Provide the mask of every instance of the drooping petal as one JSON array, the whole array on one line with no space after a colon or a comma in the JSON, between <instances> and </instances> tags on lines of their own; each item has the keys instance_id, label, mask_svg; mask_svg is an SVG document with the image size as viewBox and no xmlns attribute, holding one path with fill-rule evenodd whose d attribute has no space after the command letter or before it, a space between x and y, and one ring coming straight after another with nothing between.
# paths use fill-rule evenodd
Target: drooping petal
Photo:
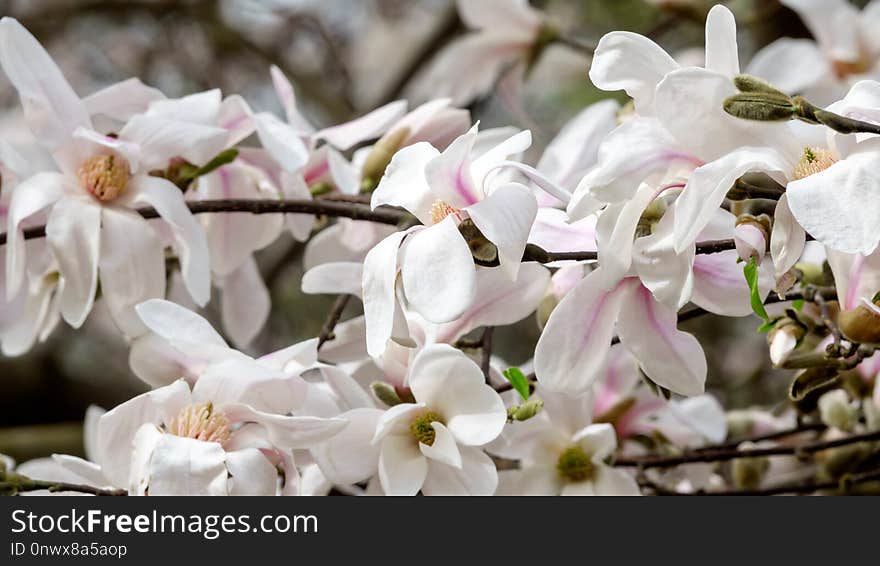
<instances>
[{"instance_id":1,"label":"drooping petal","mask_svg":"<svg viewBox=\"0 0 880 566\"><path fill-rule=\"evenodd\" d=\"M119 133L119 139L138 144L141 149L141 165L145 171L166 167L172 158L182 157L188 161L200 165L206 163L224 149L229 134L224 129L185 121L151 117L142 114L134 116Z\"/></svg>"},{"instance_id":2,"label":"drooping petal","mask_svg":"<svg viewBox=\"0 0 880 566\"><path fill-rule=\"evenodd\" d=\"M227 495L227 481L226 454L220 444L175 436L171 434L163 434L153 449L149 467L149 495Z\"/></svg>"},{"instance_id":3,"label":"drooping petal","mask_svg":"<svg viewBox=\"0 0 880 566\"><path fill-rule=\"evenodd\" d=\"M320 265L309 270L302 276L301 287L303 292L309 294L347 294L360 297L362 292L363 264L356 262L334 262Z\"/></svg>"},{"instance_id":4,"label":"drooping petal","mask_svg":"<svg viewBox=\"0 0 880 566\"><path fill-rule=\"evenodd\" d=\"M806 242L806 233L794 217L788 205L788 196L784 193L777 203L771 235L770 250L776 272L777 277L789 271L800 258L804 250Z\"/></svg>"},{"instance_id":5,"label":"drooping petal","mask_svg":"<svg viewBox=\"0 0 880 566\"><path fill-rule=\"evenodd\" d=\"M64 284L61 290L61 315L74 329L81 326L91 310L94 301L98 278L98 266L100 251L101 207L88 196L66 198L58 201L51 211L46 227L46 240L59 264L59 269L64 279Z\"/></svg>"},{"instance_id":6,"label":"drooping petal","mask_svg":"<svg viewBox=\"0 0 880 566\"><path fill-rule=\"evenodd\" d=\"M614 426L608 423L599 423L595 424L591 424L573 435L572 441L581 447L585 453L589 456L592 462L598 464L612 454L617 447L617 440Z\"/></svg>"},{"instance_id":7,"label":"drooping petal","mask_svg":"<svg viewBox=\"0 0 880 566\"><path fill-rule=\"evenodd\" d=\"M308 151L299 132L270 113L257 113L253 118L257 133L262 145L283 170L289 173L296 173L308 160Z\"/></svg>"},{"instance_id":8,"label":"drooping petal","mask_svg":"<svg viewBox=\"0 0 880 566\"><path fill-rule=\"evenodd\" d=\"M431 322L442 323L451 321L459 317L472 303L476 285L475 267L471 251L458 229L451 215L439 223L414 233L406 242L402 250L401 272L406 298L414 309Z\"/></svg>"},{"instance_id":9,"label":"drooping petal","mask_svg":"<svg viewBox=\"0 0 880 566\"><path fill-rule=\"evenodd\" d=\"M639 285L632 288L632 293L622 304L618 321L618 333L622 344L633 353L646 375L657 384L683 395L698 395L704 391L707 371L707 363L702 347L693 335L677 330L677 312L657 302L646 288Z\"/></svg>"},{"instance_id":10,"label":"drooping petal","mask_svg":"<svg viewBox=\"0 0 880 566\"><path fill-rule=\"evenodd\" d=\"M624 470L603 465L597 468L593 481L593 485L596 495L603 496L635 496L641 494L638 484L632 476Z\"/></svg>"},{"instance_id":11,"label":"drooping petal","mask_svg":"<svg viewBox=\"0 0 880 566\"><path fill-rule=\"evenodd\" d=\"M624 202L612 204L606 207L600 215L596 225L598 248L598 257L602 270L602 280L607 289L617 284L627 273L632 265L633 253L633 247L639 221L644 212L654 199L658 191L646 184L639 187L638 191L632 199Z\"/></svg>"},{"instance_id":12,"label":"drooping petal","mask_svg":"<svg viewBox=\"0 0 880 566\"><path fill-rule=\"evenodd\" d=\"M365 256L363 269L362 294L364 308L367 339L367 350L371 356L380 356L385 349L387 341L392 337L394 325L394 313L397 307L395 288L398 272L397 261L400 244L406 236L407 232L395 232L387 237L378 244Z\"/></svg>"},{"instance_id":13,"label":"drooping petal","mask_svg":"<svg viewBox=\"0 0 880 566\"><path fill-rule=\"evenodd\" d=\"M382 414L381 410L369 408L356 408L341 414L339 417L349 421L349 425L338 434L313 448L312 453L325 476L333 483L343 485L358 483L367 480L378 472L379 446L373 445L371 441L379 419Z\"/></svg>"},{"instance_id":14,"label":"drooping petal","mask_svg":"<svg viewBox=\"0 0 880 566\"><path fill-rule=\"evenodd\" d=\"M101 255L99 264L102 295L117 326L128 336L138 336L148 331L135 311L135 306L149 299L162 298L165 294L165 258L163 246L153 228L139 215L132 211L120 208L106 207L103 211L101 233Z\"/></svg>"},{"instance_id":15,"label":"drooping petal","mask_svg":"<svg viewBox=\"0 0 880 566\"><path fill-rule=\"evenodd\" d=\"M693 266L695 259L695 247L690 247L680 254L674 251L674 220L675 208L665 213L662 219L654 227L652 234L638 239L634 244L633 255L633 265L643 285L648 288L657 300L673 309L677 310L690 300L694 283Z\"/></svg>"},{"instance_id":16,"label":"drooping petal","mask_svg":"<svg viewBox=\"0 0 880 566\"><path fill-rule=\"evenodd\" d=\"M269 368L252 359L242 355L212 364L205 369L193 387L193 398L198 402L226 403L233 404L239 403L248 405L251 410L286 414L298 409L306 396L307 384L297 376L291 376L280 370Z\"/></svg>"},{"instance_id":17,"label":"drooping petal","mask_svg":"<svg viewBox=\"0 0 880 566\"><path fill-rule=\"evenodd\" d=\"M246 448L225 453L225 462L229 477L228 482L228 495L257 495L268 496L275 495L278 482L278 472L275 466L265 457L261 451L255 448Z\"/></svg>"},{"instance_id":18,"label":"drooping petal","mask_svg":"<svg viewBox=\"0 0 880 566\"><path fill-rule=\"evenodd\" d=\"M157 89L147 86L137 78L131 78L120 82L115 83L84 98L83 101L89 114L93 116L101 114L120 121L127 121L135 115L146 111L152 102L164 99L165 95Z\"/></svg>"},{"instance_id":19,"label":"drooping petal","mask_svg":"<svg viewBox=\"0 0 880 566\"><path fill-rule=\"evenodd\" d=\"M512 279L516 279L530 231L538 210L537 202L533 194L524 186L517 183L510 183L497 188L486 198L466 209L469 216L487 239L496 245L501 269Z\"/></svg>"},{"instance_id":20,"label":"drooping petal","mask_svg":"<svg viewBox=\"0 0 880 566\"><path fill-rule=\"evenodd\" d=\"M230 338L237 346L242 347L249 345L259 333L265 324L269 316L271 308L271 300L270 295L255 260L251 257L247 260L237 269L224 278L222 285L222 298L221 311L223 326Z\"/></svg>"},{"instance_id":21,"label":"drooping petal","mask_svg":"<svg viewBox=\"0 0 880 566\"><path fill-rule=\"evenodd\" d=\"M494 493L498 484L498 475L494 462L481 449L470 447L461 447L461 464L460 468L455 467L433 461L429 463L428 472L421 490L427 496L445 495L449 496L456 495L488 496Z\"/></svg>"},{"instance_id":22,"label":"drooping petal","mask_svg":"<svg viewBox=\"0 0 880 566\"><path fill-rule=\"evenodd\" d=\"M437 462L456 468L461 468L462 464L461 455L454 436L450 432L441 422L435 421L430 424L435 432L435 437L433 442L430 446L419 441L419 449L425 457Z\"/></svg>"},{"instance_id":23,"label":"drooping petal","mask_svg":"<svg viewBox=\"0 0 880 566\"><path fill-rule=\"evenodd\" d=\"M176 246L181 265L181 272L188 291L197 305L204 306L210 297L211 277L207 239L204 231L186 205L181 192L174 184L165 179L144 175L137 175L129 181L127 200L126 204L132 207L140 205L149 205L156 209L160 216L171 228L175 236Z\"/></svg>"},{"instance_id":24,"label":"drooping petal","mask_svg":"<svg viewBox=\"0 0 880 566\"><path fill-rule=\"evenodd\" d=\"M535 357L535 371L538 381L549 390L577 395L587 392L597 378L607 356L613 334L614 324L626 293L623 291L632 283L624 282L610 290L606 290L599 268L586 277L570 292L566 295L553 311L536 346Z\"/></svg>"},{"instance_id":25,"label":"drooping petal","mask_svg":"<svg viewBox=\"0 0 880 566\"><path fill-rule=\"evenodd\" d=\"M255 410L246 405L240 404L222 405L223 411L232 422L251 422L256 423L265 428L272 444L281 448L292 449L299 449L310 448L317 443L328 439L337 434L349 424L346 420L339 418L325 418L302 416L298 417L273 414Z\"/></svg>"},{"instance_id":26,"label":"drooping petal","mask_svg":"<svg viewBox=\"0 0 880 566\"><path fill-rule=\"evenodd\" d=\"M750 315L752 311L750 303L750 291L743 273L742 264L737 263L738 255L734 249L714 254L702 254L695 257L693 268L694 277L693 292L691 299L693 303L713 313L725 316L737 317ZM759 287L763 299L774 286L774 282L764 270L759 270Z\"/></svg>"},{"instance_id":27,"label":"drooping petal","mask_svg":"<svg viewBox=\"0 0 880 566\"><path fill-rule=\"evenodd\" d=\"M314 134L313 139L318 140L324 140L341 151L345 151L361 142L378 138L385 132L387 128L406 113L407 104L406 100L398 100L387 104L363 116L345 123L320 130Z\"/></svg>"}]
</instances>

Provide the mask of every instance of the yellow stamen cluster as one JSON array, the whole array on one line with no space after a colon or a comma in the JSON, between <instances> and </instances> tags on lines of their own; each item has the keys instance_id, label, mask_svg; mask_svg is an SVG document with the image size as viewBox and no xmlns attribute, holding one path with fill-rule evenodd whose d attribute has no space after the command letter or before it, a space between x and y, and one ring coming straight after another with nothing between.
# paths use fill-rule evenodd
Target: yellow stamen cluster
<instances>
[{"instance_id":1,"label":"yellow stamen cluster","mask_svg":"<svg viewBox=\"0 0 880 566\"><path fill-rule=\"evenodd\" d=\"M588 480L593 477L595 470L595 466L590 458L580 446L574 446L565 450L559 457L556 467L558 473L561 478L569 481L576 482Z\"/></svg>"},{"instance_id":2,"label":"yellow stamen cluster","mask_svg":"<svg viewBox=\"0 0 880 566\"><path fill-rule=\"evenodd\" d=\"M77 175L83 187L97 199L103 201L110 201L115 199L125 191L130 175L129 168L125 160L112 155L96 155L83 162L77 170Z\"/></svg>"},{"instance_id":3,"label":"yellow stamen cluster","mask_svg":"<svg viewBox=\"0 0 880 566\"><path fill-rule=\"evenodd\" d=\"M167 429L169 433L177 436L209 442L216 442L222 445L229 440L231 435L229 419L221 411L215 410L212 403L189 404L168 424Z\"/></svg>"},{"instance_id":4,"label":"yellow stamen cluster","mask_svg":"<svg viewBox=\"0 0 880 566\"><path fill-rule=\"evenodd\" d=\"M435 431L431 423L436 422L442 422L441 417L435 412L429 411L412 420L410 427L410 431L413 437L420 442L429 446L433 445L435 438Z\"/></svg>"},{"instance_id":5,"label":"yellow stamen cluster","mask_svg":"<svg viewBox=\"0 0 880 566\"><path fill-rule=\"evenodd\" d=\"M460 210L441 200L436 200L431 207L431 215L433 223L436 224L440 222L452 213L460 217Z\"/></svg>"},{"instance_id":6,"label":"yellow stamen cluster","mask_svg":"<svg viewBox=\"0 0 880 566\"><path fill-rule=\"evenodd\" d=\"M829 151L825 149L813 147L806 147L800 160L796 166L794 172L794 180L800 180L825 170L832 166L837 162L837 158Z\"/></svg>"}]
</instances>

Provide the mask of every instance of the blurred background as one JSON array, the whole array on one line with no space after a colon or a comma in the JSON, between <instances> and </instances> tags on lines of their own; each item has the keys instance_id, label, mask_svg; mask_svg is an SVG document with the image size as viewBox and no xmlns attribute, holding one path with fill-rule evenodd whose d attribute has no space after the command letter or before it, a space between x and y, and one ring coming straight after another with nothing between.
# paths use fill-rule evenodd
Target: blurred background
<instances>
[{"instance_id":1,"label":"blurred background","mask_svg":"<svg viewBox=\"0 0 880 566\"><path fill-rule=\"evenodd\" d=\"M240 93L256 110L281 111L269 79L269 65L278 65L295 85L302 112L317 125L331 125L401 97L418 103L431 94L414 90L422 71L443 47L466 31L457 14L453 0L0 0L0 15L16 17L46 46L78 93L83 96L112 83L134 76L174 97L219 86L225 94ZM128 370L127 347L97 307L84 328L77 332L61 324L49 340L20 358L0 358L0 451L20 461L57 452L82 454L81 418L90 403L109 408L146 389ZM615 95L595 90L587 77L590 56L574 46L552 46L528 75L518 104L511 103L501 84L490 94L468 105L484 127L512 125L534 131L533 160L569 118L592 102ZM579 45L593 45L609 30L630 30L648 35L679 59L701 64L705 14L712 2L624 0L532 0L532 5L542 9ZM725 319L723 326L710 316L686 323L684 329L695 332L708 351L711 388L729 408L781 398L788 382L768 369L764 336L755 334L756 320ZM267 326L250 349L262 354L317 334L332 303L331 297L303 296L299 290L301 245L286 237L257 255L273 296L273 311ZM781 36L808 37L799 17L772 0L738 0L726 3L738 15L740 55L744 62L759 48ZM513 365L529 360L538 333L533 318L495 333L495 352ZM23 134L18 99L5 77L0 76L0 135L13 141ZM360 305L351 300L345 318L357 315ZM217 322L217 308L210 304L205 315Z\"/></svg>"}]
</instances>

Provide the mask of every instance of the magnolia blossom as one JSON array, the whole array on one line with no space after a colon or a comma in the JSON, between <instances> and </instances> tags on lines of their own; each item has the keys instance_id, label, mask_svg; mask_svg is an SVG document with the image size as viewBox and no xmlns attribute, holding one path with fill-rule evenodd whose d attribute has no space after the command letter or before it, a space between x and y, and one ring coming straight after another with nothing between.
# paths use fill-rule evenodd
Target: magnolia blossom
<instances>
[{"instance_id":1,"label":"magnolia blossom","mask_svg":"<svg viewBox=\"0 0 880 566\"><path fill-rule=\"evenodd\" d=\"M410 368L407 383L414 400L393 406L381 416L372 442L380 447L378 473L383 490L390 495L413 495L420 491L426 495L476 494L489 495L495 491L498 479L494 463L479 447L495 439L500 433L507 419L504 403L495 391L485 383L480 368L460 352L447 345L428 346L417 355Z\"/></svg>"},{"instance_id":2,"label":"magnolia blossom","mask_svg":"<svg viewBox=\"0 0 880 566\"><path fill-rule=\"evenodd\" d=\"M13 299L22 284L26 262L22 222L47 208L46 239L66 284L60 290L59 308L63 319L76 328L81 326L92 307L100 273L102 293L117 324L126 332L137 335L139 328L132 306L145 299L163 296L165 288L164 245L155 227L131 209L143 206L153 206L173 233L186 286L196 302L203 305L211 294L206 236L186 207L181 193L173 183L148 172L166 167L171 159L181 157L193 162L205 162L222 148L228 135L226 130L140 114L131 118L117 135L110 136L94 131L86 104L78 98L43 48L17 21L5 17L0 24L0 63L22 98L28 122L37 140L52 153L59 170L42 172L22 181L10 201L8 221L9 239L6 257L7 297Z\"/></svg>"}]
</instances>

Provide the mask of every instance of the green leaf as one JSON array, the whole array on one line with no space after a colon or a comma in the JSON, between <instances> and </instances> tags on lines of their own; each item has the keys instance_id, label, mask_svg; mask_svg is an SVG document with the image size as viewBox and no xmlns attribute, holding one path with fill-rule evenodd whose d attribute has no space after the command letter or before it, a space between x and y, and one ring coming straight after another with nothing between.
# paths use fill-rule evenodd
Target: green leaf
<instances>
[{"instance_id":1,"label":"green leaf","mask_svg":"<svg viewBox=\"0 0 880 566\"><path fill-rule=\"evenodd\" d=\"M744 275L750 290L750 301L753 312L767 322L769 317L764 307L758 286L758 268L754 257L751 257L748 262L743 268Z\"/></svg>"},{"instance_id":2,"label":"green leaf","mask_svg":"<svg viewBox=\"0 0 880 566\"><path fill-rule=\"evenodd\" d=\"M757 333L764 333L768 332L774 328L777 323L778 323L779 319L775 319L777 320L768 321L764 323L758 328Z\"/></svg>"},{"instance_id":3,"label":"green leaf","mask_svg":"<svg viewBox=\"0 0 880 566\"><path fill-rule=\"evenodd\" d=\"M524 400L528 400L530 394L528 381L526 377L519 368L512 367L503 372L504 377L509 381L514 388Z\"/></svg>"},{"instance_id":4,"label":"green leaf","mask_svg":"<svg viewBox=\"0 0 880 566\"><path fill-rule=\"evenodd\" d=\"M796 311L800 312L802 309L805 303L804 299L798 299L793 301L792 306Z\"/></svg>"},{"instance_id":5,"label":"green leaf","mask_svg":"<svg viewBox=\"0 0 880 566\"><path fill-rule=\"evenodd\" d=\"M234 161L237 157L239 153L237 149L231 148L221 152L202 167L196 171L193 177L194 178L208 174L221 167Z\"/></svg>"}]
</instances>

